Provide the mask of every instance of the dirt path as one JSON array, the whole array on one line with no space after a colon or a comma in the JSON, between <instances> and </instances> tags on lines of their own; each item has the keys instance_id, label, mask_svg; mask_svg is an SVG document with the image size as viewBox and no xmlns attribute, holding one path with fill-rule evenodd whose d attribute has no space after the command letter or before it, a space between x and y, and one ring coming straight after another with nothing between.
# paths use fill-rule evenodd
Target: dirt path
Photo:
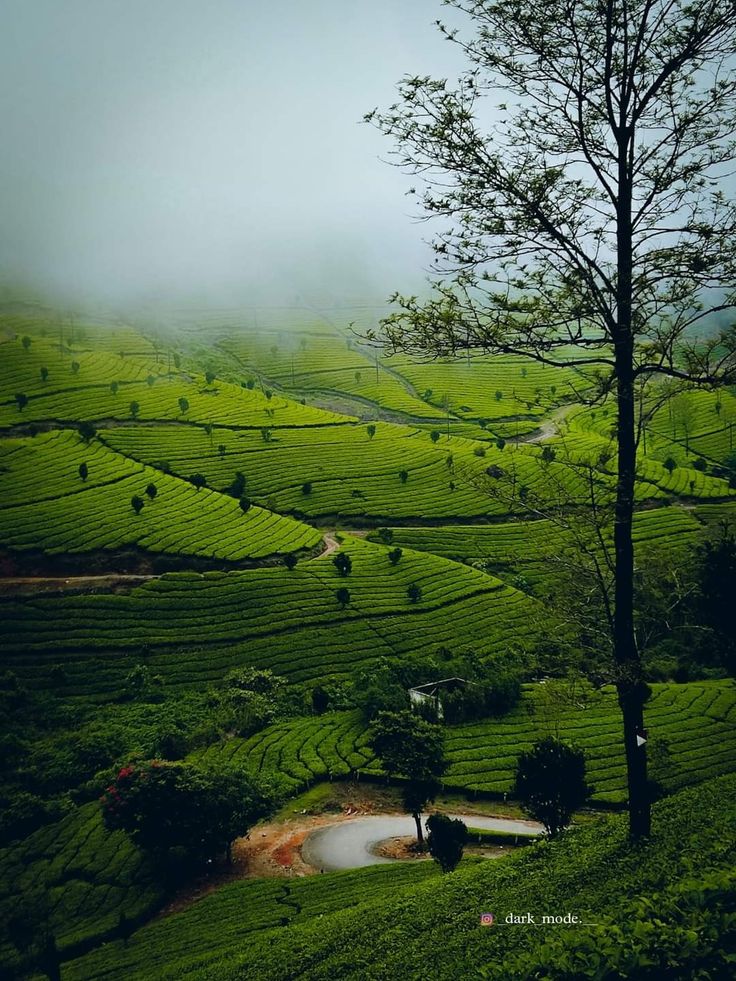
<instances>
[{"instance_id":1,"label":"dirt path","mask_svg":"<svg viewBox=\"0 0 736 981\"><path fill-rule=\"evenodd\" d=\"M325 533L323 536L323 540L326 546L324 550L315 557L315 559L325 559L335 552L340 548L340 542L336 539L332 533Z\"/></svg>"},{"instance_id":2,"label":"dirt path","mask_svg":"<svg viewBox=\"0 0 736 981\"><path fill-rule=\"evenodd\" d=\"M131 588L144 582L160 576L151 574L106 574L102 575L71 576L67 577L0 577L0 595L23 595L27 593L60 592L79 590L87 590L94 587L101 587L108 589L118 587Z\"/></svg>"},{"instance_id":3,"label":"dirt path","mask_svg":"<svg viewBox=\"0 0 736 981\"><path fill-rule=\"evenodd\" d=\"M543 421L540 427L531 433L515 437L508 437L506 442L513 443L539 443L547 441L557 435L560 429L560 424L572 409L576 407L575 404L567 404L560 407L553 411L548 418Z\"/></svg>"}]
</instances>

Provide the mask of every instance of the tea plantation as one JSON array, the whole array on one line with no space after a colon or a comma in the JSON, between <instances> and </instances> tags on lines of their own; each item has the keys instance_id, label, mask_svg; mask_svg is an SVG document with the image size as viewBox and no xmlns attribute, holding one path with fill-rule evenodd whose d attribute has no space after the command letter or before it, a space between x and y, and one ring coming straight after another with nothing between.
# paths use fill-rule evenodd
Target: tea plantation
<instances>
[{"instance_id":1,"label":"tea plantation","mask_svg":"<svg viewBox=\"0 0 736 981\"><path fill-rule=\"evenodd\" d=\"M518 701L446 726L445 790L504 807L520 753L550 734L583 749L594 805L615 812L627 799L620 713L603 649L590 654L575 615L548 602L559 568L575 545L576 522L609 501L617 479L609 407L576 402L588 383L581 371L528 365L515 357L423 361L374 349L361 338L383 312L361 305L171 311L157 323L67 314L28 303L0 311L0 705L3 723L0 965L4 978L37 978L26 933L40 924L55 943L66 979L191 977L227 981L303 978L424 978L430 957L437 978L494 977L499 954L513 964L538 955L544 934L478 927L481 911L577 910L595 921L614 915L623 899L659 887L663 867L704 877L732 863L736 752L736 692L711 625L701 625L700 562L736 512L733 460L734 393L686 392L652 413L640 445L634 535L638 571L681 569L680 579L648 594L657 626L646 714L653 775L661 794L653 845L637 855L625 848L623 818L614 815L496 863L467 859L448 877L424 861L312 877L234 881L158 917L174 887L125 833L105 829L98 799L121 766L137 758L185 759L211 773L228 763L296 794L323 781L352 781L369 795L388 782L369 745L369 712L360 690L391 675L402 700L411 678L463 671L513 680ZM260 715L239 714L237 690L247 669L269 670L286 694ZM597 689L574 674L578 662L598 669ZM605 520L593 555L610 546L611 523ZM550 955L563 962L565 933ZM663 916L678 901L661 893Z\"/></svg>"}]
</instances>

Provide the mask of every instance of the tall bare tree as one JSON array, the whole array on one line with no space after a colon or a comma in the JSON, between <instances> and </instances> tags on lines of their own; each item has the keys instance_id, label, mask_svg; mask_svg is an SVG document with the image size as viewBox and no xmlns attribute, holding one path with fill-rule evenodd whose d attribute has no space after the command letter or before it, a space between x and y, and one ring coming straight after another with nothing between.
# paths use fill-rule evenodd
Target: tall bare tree
<instances>
[{"instance_id":1,"label":"tall bare tree","mask_svg":"<svg viewBox=\"0 0 736 981\"><path fill-rule=\"evenodd\" d=\"M646 693L634 631L632 520L637 448L636 401L642 386L663 375L694 384L720 384L735 378L736 331L732 325L713 333L714 318L727 324L736 299L736 208L724 190L736 155L736 6L732 0L529 0L445 0L471 17L471 36L439 24L441 32L464 52L469 66L454 85L427 77L405 77L397 104L365 117L395 141L395 162L423 179L419 195L425 215L447 219L434 241L436 272L429 301L396 295L397 311L383 323L383 337L396 349L442 355L467 350L523 355L549 365L575 366L589 371L601 390L616 399L617 478L614 538L615 587L612 631L627 764L630 829L635 838L650 833L650 817L645 744L640 746Z\"/></svg>"}]
</instances>

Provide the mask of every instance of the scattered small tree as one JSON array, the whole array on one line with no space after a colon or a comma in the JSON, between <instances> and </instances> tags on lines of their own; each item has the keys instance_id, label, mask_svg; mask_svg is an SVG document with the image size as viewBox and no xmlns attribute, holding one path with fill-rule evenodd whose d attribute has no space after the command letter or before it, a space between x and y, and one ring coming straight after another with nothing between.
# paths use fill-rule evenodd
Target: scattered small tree
<instances>
[{"instance_id":1,"label":"scattered small tree","mask_svg":"<svg viewBox=\"0 0 736 981\"><path fill-rule=\"evenodd\" d=\"M131 499L131 505L136 514L140 514L141 511L144 505L144 501L140 496L134 495Z\"/></svg>"},{"instance_id":2,"label":"scattered small tree","mask_svg":"<svg viewBox=\"0 0 736 981\"><path fill-rule=\"evenodd\" d=\"M435 430L432 430L430 434L431 441L436 444L439 440L441 435L439 431Z\"/></svg>"},{"instance_id":3,"label":"scattered small tree","mask_svg":"<svg viewBox=\"0 0 736 981\"><path fill-rule=\"evenodd\" d=\"M205 374L206 385L211 385L215 381L216 375L212 370L208 370Z\"/></svg>"},{"instance_id":4,"label":"scattered small tree","mask_svg":"<svg viewBox=\"0 0 736 981\"><path fill-rule=\"evenodd\" d=\"M15 396L15 400L17 404L19 411L22 411L24 407L28 404L28 396L24 393L17 393Z\"/></svg>"},{"instance_id":5,"label":"scattered small tree","mask_svg":"<svg viewBox=\"0 0 736 981\"><path fill-rule=\"evenodd\" d=\"M205 476L200 473L196 473L189 478L190 483L198 490L203 487L205 487L207 482Z\"/></svg>"},{"instance_id":6,"label":"scattered small tree","mask_svg":"<svg viewBox=\"0 0 736 981\"><path fill-rule=\"evenodd\" d=\"M180 397L178 400L179 409L181 414L184 414L188 412L190 406L188 400L184 397Z\"/></svg>"},{"instance_id":7,"label":"scattered small tree","mask_svg":"<svg viewBox=\"0 0 736 981\"><path fill-rule=\"evenodd\" d=\"M498 437L495 444L496 446L499 450L503 450L504 449L506 444L506 440L502 437Z\"/></svg>"},{"instance_id":8,"label":"scattered small tree","mask_svg":"<svg viewBox=\"0 0 736 981\"><path fill-rule=\"evenodd\" d=\"M328 692L319 684L312 689L312 706L314 714L319 715L323 714L329 707L329 703L330 701Z\"/></svg>"},{"instance_id":9,"label":"scattered small tree","mask_svg":"<svg viewBox=\"0 0 736 981\"><path fill-rule=\"evenodd\" d=\"M453 871L461 861L468 836L467 826L460 819L452 819L442 813L434 813L426 820L426 827L428 832L427 841L428 849L432 857L440 866L444 874Z\"/></svg>"},{"instance_id":10,"label":"scattered small tree","mask_svg":"<svg viewBox=\"0 0 736 981\"><path fill-rule=\"evenodd\" d=\"M400 482L401 481L403 485L407 482L409 475L407 471L402 469L399 473Z\"/></svg>"},{"instance_id":11,"label":"scattered small tree","mask_svg":"<svg viewBox=\"0 0 736 981\"><path fill-rule=\"evenodd\" d=\"M96 428L90 421L84 421L79 426L79 432L80 436L85 443L89 444L96 435Z\"/></svg>"},{"instance_id":12,"label":"scattered small tree","mask_svg":"<svg viewBox=\"0 0 736 981\"><path fill-rule=\"evenodd\" d=\"M226 450L226 445L224 444L219 444L218 447L218 453L221 458L225 456Z\"/></svg>"},{"instance_id":13,"label":"scattered small tree","mask_svg":"<svg viewBox=\"0 0 736 981\"><path fill-rule=\"evenodd\" d=\"M146 379L147 385L151 388L154 384L156 379L153 375L149 374Z\"/></svg>"},{"instance_id":14,"label":"scattered small tree","mask_svg":"<svg viewBox=\"0 0 736 981\"><path fill-rule=\"evenodd\" d=\"M246 497L241 497L239 501L239 505L241 510L244 514L250 510L251 506L251 501Z\"/></svg>"},{"instance_id":15,"label":"scattered small tree","mask_svg":"<svg viewBox=\"0 0 736 981\"><path fill-rule=\"evenodd\" d=\"M369 424L366 428L369 439L372 440L376 433L376 426L373 424Z\"/></svg>"},{"instance_id":16,"label":"scattered small tree","mask_svg":"<svg viewBox=\"0 0 736 981\"><path fill-rule=\"evenodd\" d=\"M411 583L407 589L407 595L411 603L417 603L421 599L422 595L422 591L420 586L415 583Z\"/></svg>"},{"instance_id":17,"label":"scattered small tree","mask_svg":"<svg viewBox=\"0 0 736 981\"><path fill-rule=\"evenodd\" d=\"M337 570L340 576L345 577L349 575L352 569L352 561L350 555L345 552L338 552L333 558L333 564Z\"/></svg>"},{"instance_id":18,"label":"scattered small tree","mask_svg":"<svg viewBox=\"0 0 736 981\"><path fill-rule=\"evenodd\" d=\"M664 468L669 472L670 476L677 467L677 462L670 456L668 456L663 463Z\"/></svg>"},{"instance_id":19,"label":"scattered small tree","mask_svg":"<svg viewBox=\"0 0 736 981\"><path fill-rule=\"evenodd\" d=\"M263 441L267 443L271 441L272 436L271 431L267 428L263 428L260 430Z\"/></svg>"},{"instance_id":20,"label":"scattered small tree","mask_svg":"<svg viewBox=\"0 0 736 981\"><path fill-rule=\"evenodd\" d=\"M286 553L283 558L283 562L288 571L292 571L296 566L298 562L297 556L293 553Z\"/></svg>"},{"instance_id":21,"label":"scattered small tree","mask_svg":"<svg viewBox=\"0 0 736 981\"><path fill-rule=\"evenodd\" d=\"M399 547L397 547L388 552L388 558L392 565L396 565L402 557L403 553L402 549Z\"/></svg>"},{"instance_id":22,"label":"scattered small tree","mask_svg":"<svg viewBox=\"0 0 736 981\"><path fill-rule=\"evenodd\" d=\"M80 477L82 481L86 481L88 474L88 467L86 462L81 462L78 468L78 472Z\"/></svg>"},{"instance_id":23,"label":"scattered small tree","mask_svg":"<svg viewBox=\"0 0 736 981\"><path fill-rule=\"evenodd\" d=\"M113 395L117 394L119 389L119 385L117 381L113 381L110 385L110 390Z\"/></svg>"},{"instance_id":24,"label":"scattered small tree","mask_svg":"<svg viewBox=\"0 0 736 981\"><path fill-rule=\"evenodd\" d=\"M49 372L47 367L44 366L40 368L40 375L42 382L46 382L49 376Z\"/></svg>"},{"instance_id":25,"label":"scattered small tree","mask_svg":"<svg viewBox=\"0 0 736 981\"><path fill-rule=\"evenodd\" d=\"M313 486L311 482L304 482L301 489L303 495L310 495L312 492L312 486Z\"/></svg>"},{"instance_id":26,"label":"scattered small tree","mask_svg":"<svg viewBox=\"0 0 736 981\"><path fill-rule=\"evenodd\" d=\"M136 401L131 401L129 407L130 413L133 418L136 418L140 410L140 404Z\"/></svg>"},{"instance_id":27,"label":"scattered small tree","mask_svg":"<svg viewBox=\"0 0 736 981\"><path fill-rule=\"evenodd\" d=\"M72 373L76 375L79 372L80 368L80 363L76 361L72 361L71 364L71 369Z\"/></svg>"},{"instance_id":28,"label":"scattered small tree","mask_svg":"<svg viewBox=\"0 0 736 981\"><path fill-rule=\"evenodd\" d=\"M349 605L351 597L350 594L349 589L345 587L341 587L336 590L335 595L338 602L343 609Z\"/></svg>"},{"instance_id":29,"label":"scattered small tree","mask_svg":"<svg viewBox=\"0 0 736 981\"><path fill-rule=\"evenodd\" d=\"M227 493L234 497L239 498L243 496L246 485L246 480L245 476L242 472L237 471L232 482L226 490Z\"/></svg>"},{"instance_id":30,"label":"scattered small tree","mask_svg":"<svg viewBox=\"0 0 736 981\"><path fill-rule=\"evenodd\" d=\"M146 486L145 492L151 501L156 497L158 492L155 483L151 482Z\"/></svg>"},{"instance_id":31,"label":"scattered small tree","mask_svg":"<svg viewBox=\"0 0 736 981\"><path fill-rule=\"evenodd\" d=\"M377 535L381 542L387 545L393 541L393 533L392 529L386 527L382 527L377 530Z\"/></svg>"},{"instance_id":32,"label":"scattered small tree","mask_svg":"<svg viewBox=\"0 0 736 981\"><path fill-rule=\"evenodd\" d=\"M543 824L549 836L554 837L568 825L573 812L583 806L592 791L585 779L585 758L582 751L573 748L553 737L547 737L535 743L532 749L521 754L518 762L513 793L518 797L525 812Z\"/></svg>"},{"instance_id":33,"label":"scattered small tree","mask_svg":"<svg viewBox=\"0 0 736 981\"><path fill-rule=\"evenodd\" d=\"M25 350L28 351L32 343L32 339L27 335L22 337L22 345Z\"/></svg>"}]
</instances>

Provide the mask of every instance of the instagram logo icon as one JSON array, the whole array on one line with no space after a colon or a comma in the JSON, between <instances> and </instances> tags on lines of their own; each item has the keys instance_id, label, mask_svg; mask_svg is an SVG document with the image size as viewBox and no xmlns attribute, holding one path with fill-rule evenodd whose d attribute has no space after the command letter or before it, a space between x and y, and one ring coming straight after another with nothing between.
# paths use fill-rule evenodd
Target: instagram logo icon
<instances>
[{"instance_id":1,"label":"instagram logo icon","mask_svg":"<svg viewBox=\"0 0 736 981\"><path fill-rule=\"evenodd\" d=\"M481 926L492 926L494 922L494 917L492 913L485 912L481 914L480 920Z\"/></svg>"}]
</instances>

